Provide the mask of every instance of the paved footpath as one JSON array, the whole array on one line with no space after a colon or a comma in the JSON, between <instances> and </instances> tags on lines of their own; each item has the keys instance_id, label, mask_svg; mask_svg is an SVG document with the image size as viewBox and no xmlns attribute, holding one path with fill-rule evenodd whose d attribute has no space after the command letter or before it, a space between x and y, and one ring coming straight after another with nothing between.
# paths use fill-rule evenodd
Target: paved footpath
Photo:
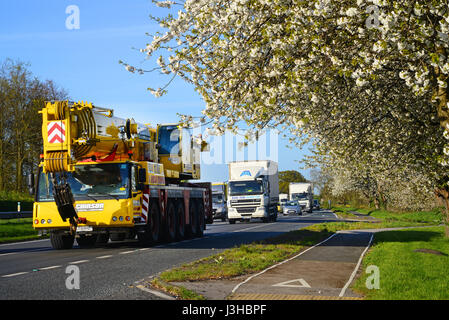
<instances>
[{"instance_id":1,"label":"paved footpath","mask_svg":"<svg viewBox=\"0 0 449 320\"><path fill-rule=\"evenodd\" d=\"M365 253L371 243L374 230L362 230L356 231L340 231L317 245L306 250L292 258L265 270L244 280L234 287L230 299L250 299L254 300L261 299L267 300L288 299L298 300L303 299L360 299L360 296L348 289L359 269L361 258Z\"/></svg>"}]
</instances>

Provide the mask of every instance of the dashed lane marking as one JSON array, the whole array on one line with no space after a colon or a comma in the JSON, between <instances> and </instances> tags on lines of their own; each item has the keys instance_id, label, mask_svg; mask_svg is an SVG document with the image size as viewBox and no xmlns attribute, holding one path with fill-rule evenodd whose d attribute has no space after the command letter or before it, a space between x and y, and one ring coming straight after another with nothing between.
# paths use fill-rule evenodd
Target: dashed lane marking
<instances>
[{"instance_id":1,"label":"dashed lane marking","mask_svg":"<svg viewBox=\"0 0 449 320\"><path fill-rule=\"evenodd\" d=\"M111 255L106 255L102 256L96 257L96 259L104 259L109 258L114 256Z\"/></svg>"},{"instance_id":2,"label":"dashed lane marking","mask_svg":"<svg viewBox=\"0 0 449 320\"><path fill-rule=\"evenodd\" d=\"M1 276L4 278L6 278L13 277L26 274L30 272L20 272L18 273L11 274L5 275Z\"/></svg>"},{"instance_id":3,"label":"dashed lane marking","mask_svg":"<svg viewBox=\"0 0 449 320\"><path fill-rule=\"evenodd\" d=\"M51 266L38 269L40 270L49 270L59 268L63 266L60 265L55 265L57 266Z\"/></svg>"},{"instance_id":4,"label":"dashed lane marking","mask_svg":"<svg viewBox=\"0 0 449 320\"><path fill-rule=\"evenodd\" d=\"M87 262L89 262L89 260L78 260L80 261L69 262L69 264L79 264Z\"/></svg>"}]
</instances>

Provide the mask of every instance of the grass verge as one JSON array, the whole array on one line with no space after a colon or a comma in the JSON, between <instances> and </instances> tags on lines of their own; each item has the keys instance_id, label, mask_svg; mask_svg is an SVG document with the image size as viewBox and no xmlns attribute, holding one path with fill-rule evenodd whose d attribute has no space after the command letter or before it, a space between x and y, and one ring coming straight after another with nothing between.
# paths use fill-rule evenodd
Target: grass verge
<instances>
[{"instance_id":1,"label":"grass verge","mask_svg":"<svg viewBox=\"0 0 449 320\"><path fill-rule=\"evenodd\" d=\"M435 225L443 222L443 217L440 207L430 211L423 211L397 212L379 209L378 210L370 208L359 208L347 206L334 206L332 209L336 214L343 218L355 219L359 219L361 218L351 213L351 211L355 211L383 221L384 222L400 222L409 223L430 224Z\"/></svg>"},{"instance_id":2,"label":"grass verge","mask_svg":"<svg viewBox=\"0 0 449 320\"><path fill-rule=\"evenodd\" d=\"M150 283L154 288L161 290L173 296L178 298L182 298L184 300L205 300L204 296L200 295L193 291L185 288L181 286L174 286L167 283L158 278L154 278Z\"/></svg>"},{"instance_id":3,"label":"grass verge","mask_svg":"<svg viewBox=\"0 0 449 320\"><path fill-rule=\"evenodd\" d=\"M306 247L310 246L322 240L332 234L324 227L323 229L309 230L305 229L289 232L276 237L228 249L218 254L213 255L188 264L183 265L164 272L159 275L160 279L165 282L180 281L194 281L210 279L218 279L229 278L262 270L276 263L284 260Z\"/></svg>"},{"instance_id":4,"label":"grass verge","mask_svg":"<svg viewBox=\"0 0 449 320\"><path fill-rule=\"evenodd\" d=\"M237 276L254 273L287 259L305 249L318 243L339 230L348 230L382 228L406 227L423 225L415 222L391 221L377 223L365 222L333 222L317 224L298 230L285 233L276 237L238 246L219 253L163 272L151 283L157 288L168 292L174 288L168 288L164 289L164 286L173 287L169 282L177 282L228 279ZM181 291L175 294L180 299L192 299L187 295L183 295Z\"/></svg>"},{"instance_id":5,"label":"grass verge","mask_svg":"<svg viewBox=\"0 0 449 320\"><path fill-rule=\"evenodd\" d=\"M22 218L20 219L10 219L0 220L0 243L5 243L22 241L36 239L40 239L44 236L40 236L36 230L32 226L32 218Z\"/></svg>"},{"instance_id":6,"label":"grass verge","mask_svg":"<svg viewBox=\"0 0 449 320\"><path fill-rule=\"evenodd\" d=\"M430 227L428 228L412 229L380 232L376 234L375 239L371 248L365 257L362 264L362 274L356 281L353 287L354 290L364 295L366 299L381 300L449 300L449 277L446 272L449 264L449 241L444 236L444 227ZM367 289L366 283L370 276L365 270L372 265L377 266L379 270L379 289ZM442 255L415 251L421 249L434 250Z\"/></svg>"}]
</instances>

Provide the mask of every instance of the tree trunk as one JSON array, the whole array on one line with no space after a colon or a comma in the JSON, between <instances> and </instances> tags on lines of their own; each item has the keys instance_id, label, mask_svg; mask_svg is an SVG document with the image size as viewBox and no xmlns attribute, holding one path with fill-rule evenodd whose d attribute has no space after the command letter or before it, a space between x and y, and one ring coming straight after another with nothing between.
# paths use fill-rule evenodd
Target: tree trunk
<instances>
[{"instance_id":1,"label":"tree trunk","mask_svg":"<svg viewBox=\"0 0 449 320\"><path fill-rule=\"evenodd\" d=\"M377 196L376 196L374 200L375 208L377 210L381 209L380 208L380 202Z\"/></svg>"},{"instance_id":2,"label":"tree trunk","mask_svg":"<svg viewBox=\"0 0 449 320\"><path fill-rule=\"evenodd\" d=\"M445 231L445 237L448 238L449 238L449 190L447 189L437 189L435 192L436 195L442 199L444 204L445 210L444 209L445 217L444 221Z\"/></svg>"}]
</instances>

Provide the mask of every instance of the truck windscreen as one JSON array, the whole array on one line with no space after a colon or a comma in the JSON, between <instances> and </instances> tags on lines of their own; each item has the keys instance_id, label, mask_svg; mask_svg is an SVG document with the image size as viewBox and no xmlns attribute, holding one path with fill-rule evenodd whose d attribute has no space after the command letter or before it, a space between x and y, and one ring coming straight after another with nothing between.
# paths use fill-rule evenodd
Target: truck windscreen
<instances>
[{"instance_id":1,"label":"truck windscreen","mask_svg":"<svg viewBox=\"0 0 449 320\"><path fill-rule=\"evenodd\" d=\"M75 200L121 199L129 197L129 168L128 164L120 163L112 164L93 164L79 165L75 166L75 171L66 173L66 179L70 186ZM53 195L51 177L41 171L38 178L37 201L53 201Z\"/></svg>"},{"instance_id":2,"label":"truck windscreen","mask_svg":"<svg viewBox=\"0 0 449 320\"><path fill-rule=\"evenodd\" d=\"M224 202L223 197L223 195L221 194L212 194L212 201L213 203L220 204Z\"/></svg>"},{"instance_id":3,"label":"truck windscreen","mask_svg":"<svg viewBox=\"0 0 449 320\"><path fill-rule=\"evenodd\" d=\"M263 185L261 181L235 181L229 183L229 187L230 195L243 195L262 194L263 192Z\"/></svg>"},{"instance_id":4,"label":"truck windscreen","mask_svg":"<svg viewBox=\"0 0 449 320\"><path fill-rule=\"evenodd\" d=\"M309 193L294 193L291 195L292 199L305 200L307 200L309 195L307 194Z\"/></svg>"}]
</instances>

